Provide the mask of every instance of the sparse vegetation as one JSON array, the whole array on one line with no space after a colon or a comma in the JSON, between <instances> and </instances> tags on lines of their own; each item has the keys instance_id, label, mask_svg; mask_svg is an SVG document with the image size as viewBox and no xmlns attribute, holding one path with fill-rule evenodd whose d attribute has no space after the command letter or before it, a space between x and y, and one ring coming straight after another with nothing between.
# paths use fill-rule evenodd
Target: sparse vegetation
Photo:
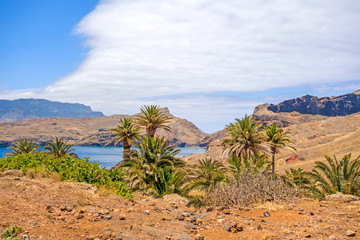
<instances>
[{"instance_id":1,"label":"sparse vegetation","mask_svg":"<svg viewBox=\"0 0 360 240\"><path fill-rule=\"evenodd\" d=\"M20 234L23 230L23 228L19 226L15 225L11 227L10 228L9 224L5 224L7 225L7 227L4 231L3 229L0 239L1 240L19 240L19 239L15 237Z\"/></svg>"}]
</instances>

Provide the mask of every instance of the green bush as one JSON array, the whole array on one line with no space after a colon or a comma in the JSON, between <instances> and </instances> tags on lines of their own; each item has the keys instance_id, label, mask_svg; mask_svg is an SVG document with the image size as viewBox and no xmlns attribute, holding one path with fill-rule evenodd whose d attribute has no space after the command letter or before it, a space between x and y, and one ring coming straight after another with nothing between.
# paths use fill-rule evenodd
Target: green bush
<instances>
[{"instance_id":1,"label":"green bush","mask_svg":"<svg viewBox=\"0 0 360 240\"><path fill-rule=\"evenodd\" d=\"M96 162L90 162L88 158L80 159L74 158L69 155L57 158L52 155L42 152L38 152L36 153L31 153L20 155L5 157L0 160L0 169L15 169L23 171L25 175L29 169L33 169L37 172L45 170L45 176L49 176L50 172L55 172L59 174L61 181L85 182L97 186L104 186L115 191L119 195L123 196L130 199L132 196L131 192L122 181L118 181L123 178L123 173L119 171L112 171L105 168L101 168L100 164Z\"/></svg>"},{"instance_id":2,"label":"green bush","mask_svg":"<svg viewBox=\"0 0 360 240\"><path fill-rule=\"evenodd\" d=\"M17 235L21 233L23 229L20 227L15 225L11 227L8 226L5 230L4 229L1 235L0 240L4 239L5 240L18 240L18 238L16 238Z\"/></svg>"}]
</instances>

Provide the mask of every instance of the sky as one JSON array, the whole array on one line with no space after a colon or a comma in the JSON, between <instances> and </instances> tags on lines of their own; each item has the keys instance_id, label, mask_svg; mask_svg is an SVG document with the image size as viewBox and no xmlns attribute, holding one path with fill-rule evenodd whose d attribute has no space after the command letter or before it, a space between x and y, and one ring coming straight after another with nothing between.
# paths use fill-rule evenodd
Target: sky
<instances>
[{"instance_id":1,"label":"sky","mask_svg":"<svg viewBox=\"0 0 360 240\"><path fill-rule=\"evenodd\" d=\"M242 0L88 0L1 0L0 8L0 99L41 98L57 101L82 103L106 114L136 114L142 105L154 104L169 108L171 113L178 117L185 118L194 123L202 130L209 133L222 129L227 124L252 112L256 105L264 103L274 103L308 94L319 96L330 96L348 93L360 89L360 1L356 0Z\"/></svg>"}]
</instances>

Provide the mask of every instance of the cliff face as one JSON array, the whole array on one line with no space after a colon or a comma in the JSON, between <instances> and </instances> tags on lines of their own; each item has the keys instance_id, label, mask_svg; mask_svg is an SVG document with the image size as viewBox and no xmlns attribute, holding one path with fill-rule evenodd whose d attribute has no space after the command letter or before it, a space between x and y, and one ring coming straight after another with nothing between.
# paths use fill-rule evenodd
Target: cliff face
<instances>
[{"instance_id":1,"label":"cliff face","mask_svg":"<svg viewBox=\"0 0 360 240\"><path fill-rule=\"evenodd\" d=\"M291 112L295 111L304 114L314 114L326 116L344 116L355 113L360 112L360 96L358 91L353 93L347 94L335 97L324 97L320 98L313 96L307 95L302 97L284 101L276 105L270 104L267 109L271 111L276 113L283 112Z\"/></svg>"}]
</instances>

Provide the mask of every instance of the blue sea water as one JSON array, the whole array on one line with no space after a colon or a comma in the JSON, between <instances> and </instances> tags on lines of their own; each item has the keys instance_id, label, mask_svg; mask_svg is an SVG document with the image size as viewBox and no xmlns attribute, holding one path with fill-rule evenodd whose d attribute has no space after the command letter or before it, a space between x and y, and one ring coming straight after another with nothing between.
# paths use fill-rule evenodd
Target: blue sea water
<instances>
[{"instance_id":1,"label":"blue sea water","mask_svg":"<svg viewBox=\"0 0 360 240\"><path fill-rule=\"evenodd\" d=\"M100 163L102 167L109 168L113 166L122 159L123 153L123 147L92 147L78 146L74 146L74 151L80 158L89 157L91 161L96 161ZM189 155L193 153L201 153L205 152L206 148L196 147L180 147L181 153L177 156L181 157ZM3 157L4 154L10 151L6 148L0 148L0 157Z\"/></svg>"}]
</instances>

